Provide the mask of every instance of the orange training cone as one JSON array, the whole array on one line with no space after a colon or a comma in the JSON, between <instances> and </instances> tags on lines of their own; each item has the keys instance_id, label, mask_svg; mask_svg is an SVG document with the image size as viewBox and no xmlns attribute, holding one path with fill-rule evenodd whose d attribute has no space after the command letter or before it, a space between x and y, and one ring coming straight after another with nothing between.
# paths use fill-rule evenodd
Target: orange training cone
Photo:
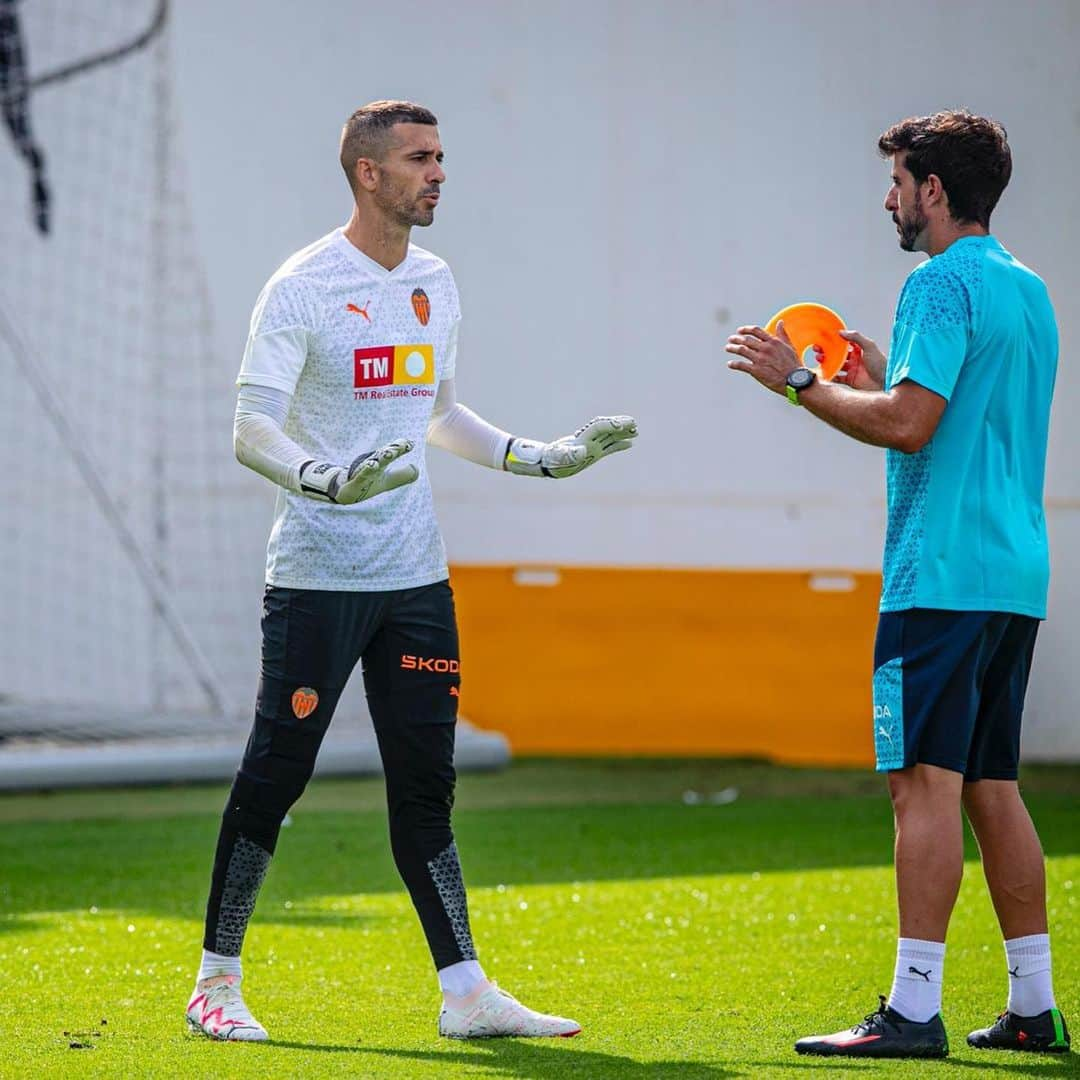
<instances>
[{"instance_id":1,"label":"orange training cone","mask_svg":"<svg viewBox=\"0 0 1080 1080\"><path fill-rule=\"evenodd\" d=\"M805 350L811 347L815 348L820 366L820 377L830 381L843 366L849 349L849 343L840 337L838 331L845 329L845 324L836 312L820 303L802 302L785 307L771 318L765 328L768 333L775 334L778 322L783 321L785 330L802 363Z\"/></svg>"}]
</instances>

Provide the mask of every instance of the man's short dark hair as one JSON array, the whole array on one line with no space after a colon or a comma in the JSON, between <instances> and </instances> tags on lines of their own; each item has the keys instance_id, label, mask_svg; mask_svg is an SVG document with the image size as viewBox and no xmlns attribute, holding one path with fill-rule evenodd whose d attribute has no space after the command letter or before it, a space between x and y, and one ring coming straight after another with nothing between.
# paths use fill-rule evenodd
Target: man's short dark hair
<instances>
[{"instance_id":1,"label":"man's short dark hair","mask_svg":"<svg viewBox=\"0 0 1080 1080\"><path fill-rule=\"evenodd\" d=\"M376 101L357 109L346 122L342 131L340 146L340 162L352 188L355 184L354 173L357 160L366 158L381 161L389 145L390 130L398 123L410 123L436 126L438 122L434 114L423 106L407 101Z\"/></svg>"},{"instance_id":2,"label":"man's short dark hair","mask_svg":"<svg viewBox=\"0 0 1080 1080\"><path fill-rule=\"evenodd\" d=\"M991 214L1011 177L1012 159L1005 129L999 122L960 109L942 111L929 116L908 118L892 126L879 137L878 148L883 157L905 153L904 164L919 184L932 174L938 176L948 197L951 216L959 223L976 223L988 229Z\"/></svg>"}]
</instances>

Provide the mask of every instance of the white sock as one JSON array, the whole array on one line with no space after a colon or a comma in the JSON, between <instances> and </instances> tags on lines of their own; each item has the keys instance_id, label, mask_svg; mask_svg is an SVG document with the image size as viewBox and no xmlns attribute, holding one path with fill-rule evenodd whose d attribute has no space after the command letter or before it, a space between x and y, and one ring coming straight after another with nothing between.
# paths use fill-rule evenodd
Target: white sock
<instances>
[{"instance_id":1,"label":"white sock","mask_svg":"<svg viewBox=\"0 0 1080 1080\"><path fill-rule=\"evenodd\" d=\"M481 984L487 981L486 976L479 962L475 960L468 960L458 962L438 970L438 976L440 987L444 994L450 994L456 997L464 997L471 993Z\"/></svg>"},{"instance_id":2,"label":"white sock","mask_svg":"<svg viewBox=\"0 0 1080 1080\"><path fill-rule=\"evenodd\" d=\"M235 957L223 956L204 949L202 955L201 965L197 977L197 982L217 976L226 975L232 975L238 977L242 977L241 961L239 956Z\"/></svg>"},{"instance_id":3,"label":"white sock","mask_svg":"<svg viewBox=\"0 0 1080 1080\"><path fill-rule=\"evenodd\" d=\"M893 986L888 1001L889 1006L906 1018L923 1024L941 1011L942 977L945 943L915 939L899 938L898 942Z\"/></svg>"},{"instance_id":4,"label":"white sock","mask_svg":"<svg viewBox=\"0 0 1080 1080\"><path fill-rule=\"evenodd\" d=\"M1005 940L1009 981L1008 1011L1022 1017L1034 1017L1056 1006L1052 987L1050 942L1046 933Z\"/></svg>"}]
</instances>

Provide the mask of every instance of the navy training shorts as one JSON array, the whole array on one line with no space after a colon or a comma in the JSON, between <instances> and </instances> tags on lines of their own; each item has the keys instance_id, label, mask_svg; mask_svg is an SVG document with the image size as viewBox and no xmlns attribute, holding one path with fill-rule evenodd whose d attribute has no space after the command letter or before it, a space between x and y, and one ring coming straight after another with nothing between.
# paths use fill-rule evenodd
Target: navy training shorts
<instances>
[{"instance_id":1,"label":"navy training shorts","mask_svg":"<svg viewBox=\"0 0 1080 1080\"><path fill-rule=\"evenodd\" d=\"M874 739L877 771L896 770L923 763L962 773L968 782L984 779L1013 780L1018 776L1021 719L1039 622L1035 617L1000 612L911 609L880 614L875 645L873 688Z\"/></svg>"}]
</instances>

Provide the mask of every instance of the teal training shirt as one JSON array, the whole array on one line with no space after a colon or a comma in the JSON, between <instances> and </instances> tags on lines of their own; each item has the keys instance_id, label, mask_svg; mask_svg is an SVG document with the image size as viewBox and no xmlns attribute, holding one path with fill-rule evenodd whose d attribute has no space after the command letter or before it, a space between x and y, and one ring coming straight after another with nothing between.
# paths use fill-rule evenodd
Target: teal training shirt
<instances>
[{"instance_id":1,"label":"teal training shirt","mask_svg":"<svg viewBox=\"0 0 1080 1080\"><path fill-rule=\"evenodd\" d=\"M1011 612L1044 619L1050 566L1042 495L1049 417L1058 357L1058 336L1054 312L1042 279L1010 254L994 236L963 237L912 271L899 296L886 372L887 390L908 379L942 396L948 403L931 441L916 454L887 450L888 521L883 566L882 612L922 608Z\"/></svg>"}]
</instances>

